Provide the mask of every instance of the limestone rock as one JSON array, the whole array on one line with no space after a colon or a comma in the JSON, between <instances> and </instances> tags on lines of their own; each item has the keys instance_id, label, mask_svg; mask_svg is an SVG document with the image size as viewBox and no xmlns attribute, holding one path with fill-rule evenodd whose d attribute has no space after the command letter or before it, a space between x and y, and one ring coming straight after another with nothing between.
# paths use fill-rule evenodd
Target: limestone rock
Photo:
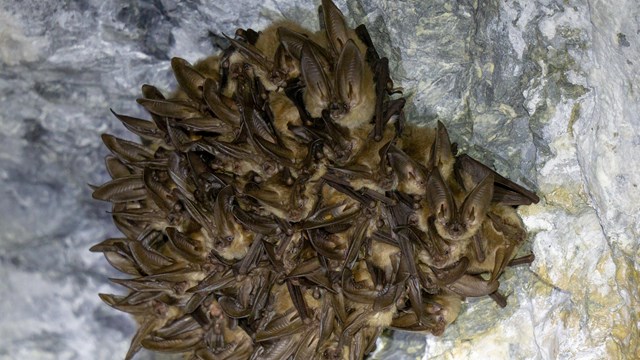
<instances>
[{"instance_id":1,"label":"limestone rock","mask_svg":"<svg viewBox=\"0 0 640 360\"><path fill-rule=\"evenodd\" d=\"M432 125L436 119L443 121L459 147L512 179L537 191L543 200L537 206L523 207L521 213L531 235L529 247L538 257L531 267L509 269L500 288L509 295L508 306L501 310L489 299L469 301L462 315L441 338L397 332L382 341L374 358L384 359L396 354L405 358L588 359L640 357L638 306L640 207L640 167L636 157L640 150L639 33L640 4L633 0L620 0L613 4L605 0L467 1L463 2L367 0L347 3L335 0L353 24L366 23L379 50L390 57L392 77L408 96L407 120ZM182 2L166 0L144 2L79 0L74 2L44 1L0 2L0 229L0 294L0 358L79 359L109 359L123 357L134 329L133 320L102 305L96 293L118 291L106 282L114 273L101 256L86 251L95 241L118 234L105 213L107 205L92 201L87 183L103 183L107 177L101 160L107 152L98 136L104 131L129 136L109 112L109 107L122 113L143 115L134 101L143 82L169 90L174 86L168 59L178 55L192 62L216 51L224 42L222 34L232 35L237 27L262 28L275 19L287 18L316 27L316 1L291 0ZM141 359L161 358L147 353Z\"/></svg>"}]
</instances>

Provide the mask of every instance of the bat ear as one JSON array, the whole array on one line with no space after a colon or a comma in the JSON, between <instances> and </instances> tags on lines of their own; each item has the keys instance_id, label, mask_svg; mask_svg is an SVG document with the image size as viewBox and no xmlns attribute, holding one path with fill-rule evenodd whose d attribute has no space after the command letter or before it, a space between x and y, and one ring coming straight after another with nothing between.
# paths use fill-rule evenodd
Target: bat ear
<instances>
[{"instance_id":1,"label":"bat ear","mask_svg":"<svg viewBox=\"0 0 640 360\"><path fill-rule=\"evenodd\" d=\"M272 77L279 73L287 75L292 72L295 67L293 63L293 58L285 49L284 45L280 44L276 49L274 56L274 65L272 71ZM287 79L281 79L286 80Z\"/></svg>"},{"instance_id":2,"label":"bat ear","mask_svg":"<svg viewBox=\"0 0 640 360\"><path fill-rule=\"evenodd\" d=\"M346 44L349 37L348 33L349 29L346 24L343 14L335 5L331 0L322 0L322 9L324 24L328 39L335 54L340 54L343 48Z\"/></svg>"},{"instance_id":3,"label":"bat ear","mask_svg":"<svg viewBox=\"0 0 640 360\"><path fill-rule=\"evenodd\" d=\"M265 57L260 50L251 44L236 40L228 36L224 35L225 37L235 49L254 65L261 67L264 71L272 68L271 60Z\"/></svg>"},{"instance_id":4,"label":"bat ear","mask_svg":"<svg viewBox=\"0 0 640 360\"><path fill-rule=\"evenodd\" d=\"M309 39L304 36L296 32L285 27L278 27L277 32L278 37L281 44L288 53L290 55L295 58L299 60L301 57L301 52L303 44Z\"/></svg>"},{"instance_id":5,"label":"bat ear","mask_svg":"<svg viewBox=\"0 0 640 360\"><path fill-rule=\"evenodd\" d=\"M451 149L451 143L446 129L441 121L438 121L436 131L435 138L432 147L431 154L430 165L432 169L437 167L441 168L445 164L451 163L453 160L453 155Z\"/></svg>"},{"instance_id":6,"label":"bat ear","mask_svg":"<svg viewBox=\"0 0 640 360\"><path fill-rule=\"evenodd\" d=\"M539 202L539 197L533 192L519 185L495 172L495 171L466 154L456 157L456 170L459 174L463 174L466 178L465 187L469 183L475 183L480 181L485 176L490 173L494 175L494 196L493 201L506 205L526 205Z\"/></svg>"},{"instance_id":7,"label":"bat ear","mask_svg":"<svg viewBox=\"0 0 640 360\"><path fill-rule=\"evenodd\" d=\"M116 157L112 155L107 155L105 158L105 164L108 172L112 179L116 179L132 175L132 173L126 165L120 160Z\"/></svg>"},{"instance_id":8,"label":"bat ear","mask_svg":"<svg viewBox=\"0 0 640 360\"><path fill-rule=\"evenodd\" d=\"M235 237L234 225L235 221L228 216L226 216L230 213L233 200L234 191L232 186L228 185L218 192L213 210L214 210L213 222L218 230L218 236L222 238L229 243L233 241Z\"/></svg>"},{"instance_id":9,"label":"bat ear","mask_svg":"<svg viewBox=\"0 0 640 360\"><path fill-rule=\"evenodd\" d=\"M429 178L427 185L427 191L428 202L431 212L436 216L436 220L443 224L444 224L450 221L455 210L455 206L452 194L449 188L444 181L438 170L434 169Z\"/></svg>"},{"instance_id":10,"label":"bat ear","mask_svg":"<svg viewBox=\"0 0 640 360\"><path fill-rule=\"evenodd\" d=\"M327 107L321 105L326 105L331 97L330 92L330 88L327 76L319 61L313 46L305 42L302 47L300 60L302 76L306 86L305 90L307 99L312 99L323 108Z\"/></svg>"},{"instance_id":11,"label":"bat ear","mask_svg":"<svg viewBox=\"0 0 640 360\"><path fill-rule=\"evenodd\" d=\"M195 69L192 65L182 58L175 57L171 59L171 65L177 81L183 91L192 99L199 101L202 99L202 93L205 77Z\"/></svg>"},{"instance_id":12,"label":"bat ear","mask_svg":"<svg viewBox=\"0 0 640 360\"><path fill-rule=\"evenodd\" d=\"M360 102L361 96L361 87L363 75L363 71L364 63L362 55L353 40L349 39L343 48L337 64L335 77L336 81L336 88L342 102L351 108Z\"/></svg>"},{"instance_id":13,"label":"bat ear","mask_svg":"<svg viewBox=\"0 0 640 360\"><path fill-rule=\"evenodd\" d=\"M478 225L483 221L493 196L494 179L492 174L488 174L466 197L462 207L462 221L466 224L468 228Z\"/></svg>"}]
</instances>

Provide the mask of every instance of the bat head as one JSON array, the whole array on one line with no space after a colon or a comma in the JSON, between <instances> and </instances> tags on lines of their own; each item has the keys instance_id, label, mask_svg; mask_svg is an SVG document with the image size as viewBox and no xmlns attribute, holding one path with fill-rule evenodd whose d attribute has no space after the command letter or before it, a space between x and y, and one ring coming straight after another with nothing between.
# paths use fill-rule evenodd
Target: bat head
<instances>
[{"instance_id":1,"label":"bat head","mask_svg":"<svg viewBox=\"0 0 640 360\"><path fill-rule=\"evenodd\" d=\"M464 198L460 206L456 205L456 200L451 190L442 178L438 169L434 169L428 180L427 187L427 194L429 209L432 215L435 227L438 233L442 238L455 241L467 239L473 236L479 229L485 217L493 195L493 177L491 174L487 176L472 190Z\"/></svg>"}]
</instances>

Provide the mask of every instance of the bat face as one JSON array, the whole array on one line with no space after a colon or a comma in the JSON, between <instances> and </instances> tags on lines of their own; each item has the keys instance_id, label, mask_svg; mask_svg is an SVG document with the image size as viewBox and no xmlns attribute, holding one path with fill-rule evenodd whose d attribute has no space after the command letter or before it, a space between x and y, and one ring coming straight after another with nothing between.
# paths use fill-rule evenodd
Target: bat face
<instances>
[{"instance_id":1,"label":"bat face","mask_svg":"<svg viewBox=\"0 0 640 360\"><path fill-rule=\"evenodd\" d=\"M484 219L493 195L493 176L489 175L482 180L472 191L462 198L462 202L457 202L451 190L441 177L439 171L434 171L429 178L428 187L428 197L430 210L434 218L434 223L438 233L442 238L455 241L468 239L474 235L479 229Z\"/></svg>"},{"instance_id":2,"label":"bat face","mask_svg":"<svg viewBox=\"0 0 640 360\"><path fill-rule=\"evenodd\" d=\"M170 61L179 87L168 99L153 86L145 85L138 103L149 112L150 121L113 113L125 127L143 139L142 144L106 134L101 138L111 153L104 161L112 180L92 188L94 199L112 202L112 218L124 237L108 239L92 247L90 251L103 252L108 262L128 278L111 280L129 291L125 296L100 295L110 307L133 314L141 323L125 359L131 359L141 347L160 352L181 352L193 359L362 359L374 349L377 338L385 328L440 334L455 320L464 297L490 296L503 307L507 300L498 292L499 278L506 266L532 260L512 258L527 236L521 221L511 206L536 202L538 197L465 154L456 155L443 123L431 130L404 123L404 100L390 78L388 59L379 55L364 24L352 29L332 0L322 0L319 10L320 31L315 32L288 21L274 23L261 32L240 28L222 53L192 64L178 57Z\"/></svg>"}]
</instances>

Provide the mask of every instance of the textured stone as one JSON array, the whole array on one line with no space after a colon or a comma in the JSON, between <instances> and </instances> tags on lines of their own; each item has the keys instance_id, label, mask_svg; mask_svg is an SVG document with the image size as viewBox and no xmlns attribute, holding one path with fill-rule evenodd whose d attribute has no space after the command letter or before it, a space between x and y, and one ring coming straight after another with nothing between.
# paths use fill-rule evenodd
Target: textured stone
<instances>
[{"instance_id":1,"label":"textured stone","mask_svg":"<svg viewBox=\"0 0 640 360\"><path fill-rule=\"evenodd\" d=\"M508 306L501 310L490 299L468 300L460 317L442 337L397 332L382 340L376 359L397 355L406 358L591 359L640 357L638 318L640 171L636 157L640 150L639 31L640 5L634 0L619 0L613 5L606 0L420 1L368 0L337 4L356 24L367 23L378 50L390 58L393 78L409 97L407 119L432 126L437 118L445 123L458 147L540 194L542 203L520 210L531 235L528 246L538 257L531 267L508 269L500 289L510 296ZM0 276L0 359L110 359L123 357L135 327L131 319L102 305L96 293L117 291L105 278L116 275L103 258L86 250L93 242L118 234L105 211L109 206L91 200L89 183L103 183L107 178L102 159L106 152L98 137L104 131L130 137L109 112L109 107L124 114L144 114L134 101L143 82L169 90L174 86L168 60L174 55L193 61L217 51L225 43L221 34L232 35L237 27L262 28L275 19L288 18L317 29L316 2L296 0L178 2L170 0L144 1L0 1ZM163 358L143 352L139 359Z\"/></svg>"}]
</instances>

